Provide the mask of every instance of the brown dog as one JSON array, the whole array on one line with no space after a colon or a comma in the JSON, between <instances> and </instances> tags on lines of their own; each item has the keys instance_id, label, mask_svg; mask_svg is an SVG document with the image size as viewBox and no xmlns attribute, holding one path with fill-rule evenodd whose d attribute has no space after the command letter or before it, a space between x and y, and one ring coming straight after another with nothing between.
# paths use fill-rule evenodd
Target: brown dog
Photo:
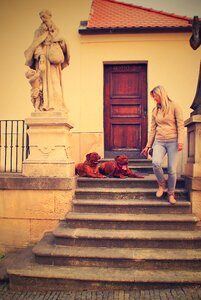
<instances>
[{"instance_id":1,"label":"brown dog","mask_svg":"<svg viewBox=\"0 0 201 300\"><path fill-rule=\"evenodd\" d=\"M100 157L98 153L94 152L93 152L86 155L86 159L84 163L78 163L75 167L75 173L81 177L87 177L100 178L104 178L107 177L99 173L99 166L98 164L101 157Z\"/></svg>"},{"instance_id":2,"label":"brown dog","mask_svg":"<svg viewBox=\"0 0 201 300\"><path fill-rule=\"evenodd\" d=\"M105 175L109 177L124 178L128 177L139 178L144 178L144 176L138 175L131 171L128 167L128 157L125 155L115 156L115 161L105 162L100 165L100 173Z\"/></svg>"}]
</instances>

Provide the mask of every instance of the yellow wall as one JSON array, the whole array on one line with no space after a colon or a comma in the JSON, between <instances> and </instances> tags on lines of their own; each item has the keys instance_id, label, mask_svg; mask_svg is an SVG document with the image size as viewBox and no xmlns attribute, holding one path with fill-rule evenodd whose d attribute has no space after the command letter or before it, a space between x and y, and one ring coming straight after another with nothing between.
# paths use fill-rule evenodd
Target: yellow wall
<instances>
[{"instance_id":1,"label":"yellow wall","mask_svg":"<svg viewBox=\"0 0 201 300\"><path fill-rule=\"evenodd\" d=\"M155 86L160 84L165 86L170 98L179 102L183 109L184 115L184 119L188 118L191 111L190 106L194 98L197 86L198 77L201 54L201 48L195 51L191 49L189 43L190 33L173 33L171 34L147 34L107 35L85 36L80 36L81 46L81 106L80 125L81 131L88 132L103 132L103 64L106 63L146 62L148 67L147 69L148 91L148 115L150 124L151 111L155 104L149 95L149 91ZM96 147L103 156L103 144L99 147L88 133L88 141ZM181 160L185 160L186 155L184 150L181 156ZM79 159L83 159L83 151ZM183 172L181 166L179 166L180 172Z\"/></svg>"},{"instance_id":2,"label":"yellow wall","mask_svg":"<svg viewBox=\"0 0 201 300\"><path fill-rule=\"evenodd\" d=\"M182 33L176 34L145 34L94 36L81 36L81 80L81 88L83 100L81 109L82 111L81 122L81 126L84 131L90 131L93 127L95 130L102 130L103 87L103 62L147 62L148 68L148 91L158 84L165 86L170 98L181 103L184 111L184 117L187 118L191 110L189 108L194 98L197 85L199 67L201 55L201 48L194 52L189 45L189 40L190 34ZM153 100L149 96L148 106L150 112L155 104ZM95 116L89 116L88 109L96 111Z\"/></svg>"},{"instance_id":3,"label":"yellow wall","mask_svg":"<svg viewBox=\"0 0 201 300\"><path fill-rule=\"evenodd\" d=\"M53 12L53 20L60 29L69 45L71 56L70 66L62 71L65 101L70 111L70 118L74 124L72 132L72 155L75 162L82 161L86 153L97 150L102 156L104 152L103 139L103 64L110 62L124 63L129 62L147 62L148 68L148 91L158 84L164 85L170 97L181 104L184 112L184 119L188 118L191 111L190 106L194 98L196 90L201 53L201 47L194 52L189 44L190 33L152 34L121 34L81 36L78 32L80 20L88 20L91 0L53 0L37 1L13 0L9 1L3 0L0 13L1 52L0 61L2 78L1 83L1 102L0 119L23 119L29 116L33 110L30 98L30 86L24 74L27 68L24 64L24 51L31 43L34 31L41 24L38 14L41 9L48 8ZM153 100L149 96L148 103L149 123L150 125L150 113L154 104Z\"/></svg>"},{"instance_id":4,"label":"yellow wall","mask_svg":"<svg viewBox=\"0 0 201 300\"><path fill-rule=\"evenodd\" d=\"M71 110L72 119L76 121L79 117L79 108L80 90L79 88L80 72L79 68L80 64L80 39L78 31L80 21L88 19L91 4L91 0L36 0L32 1L20 0L2 0L0 7L0 25L1 47L0 53L1 77L1 97L0 102L1 106L0 113L0 119L23 119L30 116L30 114L33 110L30 98L30 86L25 76L25 71L29 68L25 66L25 61L24 52L30 45L32 41L34 32L39 26L41 22L39 16L39 12L43 9L49 9L53 15L53 20L66 40L70 48L71 58L70 66L63 70L63 75L64 95L67 105Z\"/></svg>"}]
</instances>

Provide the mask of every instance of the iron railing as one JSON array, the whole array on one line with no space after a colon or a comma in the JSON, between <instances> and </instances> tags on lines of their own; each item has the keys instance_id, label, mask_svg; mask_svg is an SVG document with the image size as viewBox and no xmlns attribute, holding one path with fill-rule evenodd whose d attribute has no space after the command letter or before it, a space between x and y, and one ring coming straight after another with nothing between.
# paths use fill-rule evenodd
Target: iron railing
<instances>
[{"instance_id":1,"label":"iron railing","mask_svg":"<svg viewBox=\"0 0 201 300\"><path fill-rule=\"evenodd\" d=\"M28 156L29 147L28 142L27 126L23 120L0 120L0 172L5 173L15 173L22 172L22 163Z\"/></svg>"}]
</instances>

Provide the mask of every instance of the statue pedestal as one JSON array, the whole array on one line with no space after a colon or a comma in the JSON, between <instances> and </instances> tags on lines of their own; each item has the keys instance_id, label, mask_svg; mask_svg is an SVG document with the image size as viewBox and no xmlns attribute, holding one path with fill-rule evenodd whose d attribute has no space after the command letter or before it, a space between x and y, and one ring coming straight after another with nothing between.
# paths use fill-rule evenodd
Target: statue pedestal
<instances>
[{"instance_id":1,"label":"statue pedestal","mask_svg":"<svg viewBox=\"0 0 201 300\"><path fill-rule=\"evenodd\" d=\"M70 156L70 131L73 127L70 123L67 117L67 114L60 112L37 112L31 114L31 117L26 119L25 121L28 126L28 132L30 153L27 159L23 163L23 169L22 174L25 176L31 176L38 177L42 176L49 177L73 177L75 173L74 170L74 163Z\"/></svg>"},{"instance_id":2,"label":"statue pedestal","mask_svg":"<svg viewBox=\"0 0 201 300\"><path fill-rule=\"evenodd\" d=\"M201 220L201 115L193 115L185 121L185 126L187 127L188 145L188 157L187 162L185 166L186 184L192 206L192 212L198 216Z\"/></svg>"},{"instance_id":3,"label":"statue pedestal","mask_svg":"<svg viewBox=\"0 0 201 300\"><path fill-rule=\"evenodd\" d=\"M187 162L185 166L185 175L195 177L201 177L201 115L192 115L190 118L185 121L185 126L187 127L188 147L188 155Z\"/></svg>"}]
</instances>

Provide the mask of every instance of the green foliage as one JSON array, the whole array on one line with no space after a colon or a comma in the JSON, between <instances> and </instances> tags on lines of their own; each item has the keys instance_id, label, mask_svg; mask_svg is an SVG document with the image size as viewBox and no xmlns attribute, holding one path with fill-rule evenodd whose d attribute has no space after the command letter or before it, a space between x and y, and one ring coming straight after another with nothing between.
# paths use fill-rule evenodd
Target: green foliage
<instances>
[{"instance_id":1,"label":"green foliage","mask_svg":"<svg viewBox=\"0 0 201 300\"><path fill-rule=\"evenodd\" d=\"M4 258L5 255L2 253L0 253L0 261L3 257Z\"/></svg>"}]
</instances>

